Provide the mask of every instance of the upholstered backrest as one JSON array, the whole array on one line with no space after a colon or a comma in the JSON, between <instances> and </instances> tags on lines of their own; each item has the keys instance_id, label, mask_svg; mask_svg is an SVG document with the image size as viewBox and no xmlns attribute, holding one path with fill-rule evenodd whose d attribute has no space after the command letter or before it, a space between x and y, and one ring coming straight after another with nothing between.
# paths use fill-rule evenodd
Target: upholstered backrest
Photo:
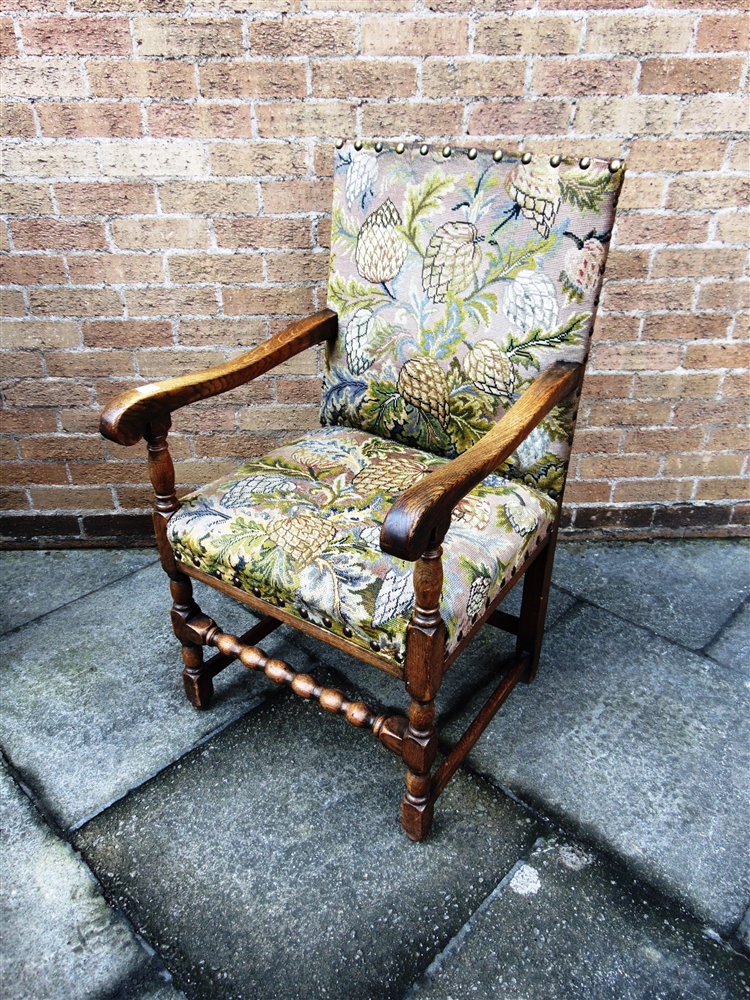
<instances>
[{"instance_id":1,"label":"upholstered backrest","mask_svg":"<svg viewBox=\"0 0 750 1000\"><path fill-rule=\"evenodd\" d=\"M336 151L328 305L339 314L340 336L327 358L322 410L322 423L351 426L450 458L467 449L483 435L540 372L557 360L585 360L623 171L619 162L562 159L550 156L357 141L343 144ZM502 471L556 495L561 487L572 438L574 400L561 404L514 454Z\"/></svg>"}]
</instances>

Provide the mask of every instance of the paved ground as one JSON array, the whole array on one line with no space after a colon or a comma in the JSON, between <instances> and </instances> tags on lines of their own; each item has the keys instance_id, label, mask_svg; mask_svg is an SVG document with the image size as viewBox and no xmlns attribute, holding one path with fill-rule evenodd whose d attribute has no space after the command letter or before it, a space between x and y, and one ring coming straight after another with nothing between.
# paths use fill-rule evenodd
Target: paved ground
<instances>
[{"instance_id":1,"label":"paved ground","mask_svg":"<svg viewBox=\"0 0 750 1000\"><path fill-rule=\"evenodd\" d=\"M9 999L112 1000L375 998L550 1000L732 1000L750 995L750 547L740 540L563 546L558 555L542 668L537 682L514 692L438 805L433 836L414 846L399 831L402 765L370 738L235 665L219 676L213 709L197 714L181 696L178 650L169 630L167 589L151 551L1 553L3 605L1 739L6 765L0 774L0 891L3 995ZM509 642L487 628L447 676L438 705L447 747L492 685ZM272 653L383 704L404 704L396 681L282 628L262 643ZM228 630L246 630L251 616L212 590L200 602Z\"/></svg>"}]
</instances>

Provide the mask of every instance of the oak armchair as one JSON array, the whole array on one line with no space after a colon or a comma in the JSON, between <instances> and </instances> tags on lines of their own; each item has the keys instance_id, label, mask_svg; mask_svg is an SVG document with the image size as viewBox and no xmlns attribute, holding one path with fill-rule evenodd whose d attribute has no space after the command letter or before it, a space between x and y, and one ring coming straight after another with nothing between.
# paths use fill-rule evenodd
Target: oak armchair
<instances>
[{"instance_id":1,"label":"oak armchair","mask_svg":"<svg viewBox=\"0 0 750 1000\"><path fill-rule=\"evenodd\" d=\"M430 829L435 801L517 681L532 681L538 666L554 552L577 406L623 169L621 163L415 145L357 142L337 142L328 308L294 324L243 356L211 370L140 387L115 398L102 415L101 433L124 446L147 439L157 544L173 597L172 624L183 651L185 693L198 709L210 705L213 677L235 659L365 729L402 758L408 770L400 820L409 837L421 841ZM239 467L232 475L178 501L167 439L172 411L246 383L303 350L324 342L327 347L320 430ZM410 700L409 717L377 713L263 653L255 644L282 623L301 629L404 681ZM434 700L445 672L484 622L516 635L516 657L478 716L433 774L437 745ZM241 638L222 632L193 599L191 578L223 591L261 614L260 621ZM520 616L498 611L498 605L522 576L524 580ZM219 651L204 663L203 646Z\"/></svg>"}]
</instances>

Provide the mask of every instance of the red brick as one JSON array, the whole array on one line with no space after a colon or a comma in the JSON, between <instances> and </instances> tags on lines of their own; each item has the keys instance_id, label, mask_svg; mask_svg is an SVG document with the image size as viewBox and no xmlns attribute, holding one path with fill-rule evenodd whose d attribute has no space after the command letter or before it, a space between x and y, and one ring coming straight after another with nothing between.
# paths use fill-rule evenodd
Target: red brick
<instances>
[{"instance_id":1,"label":"red brick","mask_svg":"<svg viewBox=\"0 0 750 1000\"><path fill-rule=\"evenodd\" d=\"M625 58L601 59L550 59L536 59L533 75L533 91L541 96L572 96L616 94L621 95L633 93L637 60Z\"/></svg>"},{"instance_id":2,"label":"red brick","mask_svg":"<svg viewBox=\"0 0 750 1000\"><path fill-rule=\"evenodd\" d=\"M193 249L206 249L210 240L209 222L204 219L189 219L170 217L148 217L146 218L118 218L112 222L112 237L115 244L121 249L172 249L176 248Z\"/></svg>"},{"instance_id":3,"label":"red brick","mask_svg":"<svg viewBox=\"0 0 750 1000\"><path fill-rule=\"evenodd\" d=\"M291 251L284 253L266 253L267 276L269 281L281 283L290 282L325 282L328 274L328 254L309 251Z\"/></svg>"},{"instance_id":4,"label":"red brick","mask_svg":"<svg viewBox=\"0 0 750 1000\"><path fill-rule=\"evenodd\" d=\"M658 399L664 400L681 399L710 399L716 395L719 388L720 376L716 374L684 375L644 375L636 372L634 383L633 398L640 400L647 400Z\"/></svg>"},{"instance_id":5,"label":"red brick","mask_svg":"<svg viewBox=\"0 0 750 1000\"><path fill-rule=\"evenodd\" d=\"M262 185L264 211L273 214L329 212L332 199L332 184L327 181L289 181L280 183L270 182Z\"/></svg>"},{"instance_id":6,"label":"red brick","mask_svg":"<svg viewBox=\"0 0 750 1000\"><path fill-rule=\"evenodd\" d=\"M649 250L626 250L614 249L609 252L607 264L607 275L610 280L637 278L644 278L648 275L649 263Z\"/></svg>"},{"instance_id":7,"label":"red brick","mask_svg":"<svg viewBox=\"0 0 750 1000\"><path fill-rule=\"evenodd\" d=\"M568 101L556 100L541 100L535 101L519 100L517 101L487 102L473 109L469 121L469 134L474 136L521 135L540 135L563 134L567 132L572 108Z\"/></svg>"},{"instance_id":8,"label":"red brick","mask_svg":"<svg viewBox=\"0 0 750 1000\"><path fill-rule=\"evenodd\" d=\"M611 484L605 481L594 482L590 481L581 482L571 478L567 483L565 495L566 505L577 503L592 503L609 501L612 489Z\"/></svg>"},{"instance_id":9,"label":"red brick","mask_svg":"<svg viewBox=\"0 0 750 1000\"><path fill-rule=\"evenodd\" d=\"M19 441L22 456L24 460L37 461L47 459L82 460L95 461L104 457L103 441L100 437L94 436L50 434L46 435L24 438Z\"/></svg>"},{"instance_id":10,"label":"red brick","mask_svg":"<svg viewBox=\"0 0 750 1000\"><path fill-rule=\"evenodd\" d=\"M659 310L688 310L692 308L694 289L694 281L676 281L606 282L602 295L602 306L610 311Z\"/></svg>"},{"instance_id":11,"label":"red brick","mask_svg":"<svg viewBox=\"0 0 750 1000\"><path fill-rule=\"evenodd\" d=\"M73 284L108 284L159 283L165 281L161 255L105 253L107 254L69 256L68 265Z\"/></svg>"},{"instance_id":12,"label":"red brick","mask_svg":"<svg viewBox=\"0 0 750 1000\"><path fill-rule=\"evenodd\" d=\"M352 59L322 59L311 62L313 96L317 97L346 99L352 96L380 98L389 97L410 97L416 93L416 68L413 63L391 59L387 60L358 58ZM305 94L304 83L301 96Z\"/></svg>"},{"instance_id":13,"label":"red brick","mask_svg":"<svg viewBox=\"0 0 750 1000\"><path fill-rule=\"evenodd\" d=\"M597 344L593 347L597 370L646 370L669 371L679 366L682 349L681 345L675 345L664 343L651 344L641 343L620 345Z\"/></svg>"},{"instance_id":14,"label":"red brick","mask_svg":"<svg viewBox=\"0 0 750 1000\"><path fill-rule=\"evenodd\" d=\"M0 314L5 317L26 317L26 308L22 292L5 289L0 289Z\"/></svg>"},{"instance_id":15,"label":"red brick","mask_svg":"<svg viewBox=\"0 0 750 1000\"><path fill-rule=\"evenodd\" d=\"M670 183L666 201L666 208L694 210L704 208L724 209L731 206L744 207L750 197L750 180L746 177L693 175L695 176L675 177Z\"/></svg>"},{"instance_id":16,"label":"red brick","mask_svg":"<svg viewBox=\"0 0 750 1000\"><path fill-rule=\"evenodd\" d=\"M3 206L4 213L9 215L16 214L24 215L39 214L49 214L53 211L48 185L44 184L0 182L0 202Z\"/></svg>"},{"instance_id":17,"label":"red brick","mask_svg":"<svg viewBox=\"0 0 750 1000\"><path fill-rule=\"evenodd\" d=\"M750 498L750 477L728 479L724 478L718 479L708 479L698 483L696 494L696 500L718 500L733 499L742 500Z\"/></svg>"},{"instance_id":18,"label":"red brick","mask_svg":"<svg viewBox=\"0 0 750 1000\"><path fill-rule=\"evenodd\" d=\"M750 282L745 280L734 280L732 281L706 281L701 284L698 300L698 309L746 309L750 307Z\"/></svg>"},{"instance_id":19,"label":"red brick","mask_svg":"<svg viewBox=\"0 0 750 1000\"><path fill-rule=\"evenodd\" d=\"M69 321L62 322L31 320L20 322L4 322L0 328L0 344L4 349L17 348L29 350L59 347L73 347L79 345L79 336L76 324Z\"/></svg>"},{"instance_id":20,"label":"red brick","mask_svg":"<svg viewBox=\"0 0 750 1000\"><path fill-rule=\"evenodd\" d=\"M119 294L109 289L53 288L49 289L30 289L29 298L32 313L39 315L83 317L97 315L121 315L123 310Z\"/></svg>"},{"instance_id":21,"label":"red brick","mask_svg":"<svg viewBox=\"0 0 750 1000\"><path fill-rule=\"evenodd\" d=\"M707 454L702 453L668 455L665 460L664 473L671 476L681 477L690 476L698 477L727 476L737 476L741 473L745 458L745 454L739 453L734 454L728 453L716 455Z\"/></svg>"},{"instance_id":22,"label":"red brick","mask_svg":"<svg viewBox=\"0 0 750 1000\"><path fill-rule=\"evenodd\" d=\"M133 316L170 316L199 315L214 316L218 310L216 294L212 288L176 288L151 288L125 291L125 298L129 314Z\"/></svg>"},{"instance_id":23,"label":"red brick","mask_svg":"<svg viewBox=\"0 0 750 1000\"><path fill-rule=\"evenodd\" d=\"M79 137L96 136L114 138L140 137L142 133L140 110L138 106L133 104L75 102L77 103L59 103L40 103L36 105L43 134L48 137Z\"/></svg>"},{"instance_id":24,"label":"red brick","mask_svg":"<svg viewBox=\"0 0 750 1000\"><path fill-rule=\"evenodd\" d=\"M626 432L623 447L623 451L627 453L648 453L665 454L671 452L699 449L703 445L704 431L700 429L670 428L640 429Z\"/></svg>"},{"instance_id":25,"label":"red brick","mask_svg":"<svg viewBox=\"0 0 750 1000\"><path fill-rule=\"evenodd\" d=\"M388 17L380 15L375 17L363 17L361 26L363 55L406 55L411 56L460 55L468 52L468 19L461 17L442 18Z\"/></svg>"},{"instance_id":26,"label":"red brick","mask_svg":"<svg viewBox=\"0 0 750 1000\"><path fill-rule=\"evenodd\" d=\"M263 61L252 61L210 62L200 67L200 91L203 96L210 99L233 98L277 98L304 97L306 93L306 76L304 64L281 60L271 62ZM330 94L322 94L318 96L338 96ZM340 96L348 97L351 91ZM336 66L342 65L338 60Z\"/></svg>"},{"instance_id":27,"label":"red brick","mask_svg":"<svg viewBox=\"0 0 750 1000\"><path fill-rule=\"evenodd\" d=\"M63 215L149 214L156 212L156 201L153 185L141 183L109 183L101 181L93 183L84 182L69 184L54 184L55 195L60 211Z\"/></svg>"},{"instance_id":28,"label":"red brick","mask_svg":"<svg viewBox=\"0 0 750 1000\"><path fill-rule=\"evenodd\" d=\"M123 18L66 17L21 20L21 29L26 55L105 55L110 56L131 55L133 50L128 21Z\"/></svg>"},{"instance_id":29,"label":"red brick","mask_svg":"<svg viewBox=\"0 0 750 1000\"><path fill-rule=\"evenodd\" d=\"M744 372L731 372L726 375L722 383L722 398L750 397L750 373L746 371Z\"/></svg>"},{"instance_id":30,"label":"red brick","mask_svg":"<svg viewBox=\"0 0 750 1000\"><path fill-rule=\"evenodd\" d=\"M643 477L655 476L658 472L660 463L659 456L637 455L598 455L594 456L583 456L580 463L579 475L581 479L601 479Z\"/></svg>"},{"instance_id":31,"label":"red brick","mask_svg":"<svg viewBox=\"0 0 750 1000\"><path fill-rule=\"evenodd\" d=\"M263 281L263 261L260 255L254 254L225 253L221 254L170 255L169 260L170 277L173 282L196 284L211 282L223 284L235 284Z\"/></svg>"},{"instance_id":32,"label":"red brick","mask_svg":"<svg viewBox=\"0 0 750 1000\"><path fill-rule=\"evenodd\" d=\"M655 252L652 267L651 276L656 278L661 277L679 278L684 277L702 277L709 273L712 277L725 277L741 275L744 263L734 249L691 248L689 249L669 249Z\"/></svg>"},{"instance_id":33,"label":"red brick","mask_svg":"<svg viewBox=\"0 0 750 1000\"><path fill-rule=\"evenodd\" d=\"M39 218L27 220L19 220L12 223L11 230L16 248L20 250L39 250L48 249L71 250L106 250L107 243L103 225L96 222L73 222L50 218Z\"/></svg>"},{"instance_id":34,"label":"red brick","mask_svg":"<svg viewBox=\"0 0 750 1000\"><path fill-rule=\"evenodd\" d=\"M224 312L228 315L257 315L276 314L294 316L308 315L313 309L312 289L301 287L297 288L281 287L260 287L258 288L247 288L227 289L223 291Z\"/></svg>"},{"instance_id":35,"label":"red brick","mask_svg":"<svg viewBox=\"0 0 750 1000\"><path fill-rule=\"evenodd\" d=\"M215 220L214 227L217 246L229 248L255 248L264 247L304 249L311 247L311 236L309 219L300 219L241 218L237 219Z\"/></svg>"},{"instance_id":36,"label":"red brick","mask_svg":"<svg viewBox=\"0 0 750 1000\"><path fill-rule=\"evenodd\" d=\"M425 97L471 98L480 94L485 98L497 98L519 96L524 93L525 61L518 59L501 59L484 62L477 62L471 58L461 59L441 59L431 58L424 61L422 73L422 92Z\"/></svg>"},{"instance_id":37,"label":"red brick","mask_svg":"<svg viewBox=\"0 0 750 1000\"><path fill-rule=\"evenodd\" d=\"M7 434L33 434L49 432L54 432L57 428L57 422L54 412L34 409L28 409L17 411L9 409L0 409L0 432Z\"/></svg>"},{"instance_id":38,"label":"red brick","mask_svg":"<svg viewBox=\"0 0 750 1000\"><path fill-rule=\"evenodd\" d=\"M463 105L446 103L410 103L388 102L389 103L368 105L363 108L363 128L366 134L385 136L397 136L409 134L424 138L449 136L461 133L463 117Z\"/></svg>"},{"instance_id":39,"label":"red brick","mask_svg":"<svg viewBox=\"0 0 750 1000\"><path fill-rule=\"evenodd\" d=\"M68 509L74 510L107 509L112 506L112 491L105 488L85 488L66 486L65 487L31 488L31 495L34 508L41 510Z\"/></svg>"},{"instance_id":40,"label":"red brick","mask_svg":"<svg viewBox=\"0 0 750 1000\"><path fill-rule=\"evenodd\" d=\"M750 46L750 27L746 14L736 15L727 15L705 14L700 18L695 44L696 51L701 52L746 52Z\"/></svg>"},{"instance_id":41,"label":"red brick","mask_svg":"<svg viewBox=\"0 0 750 1000\"><path fill-rule=\"evenodd\" d=\"M265 320L229 319L223 318L197 321L183 320L179 323L178 342L186 346L216 346L252 348L267 340L267 325Z\"/></svg>"},{"instance_id":42,"label":"red brick","mask_svg":"<svg viewBox=\"0 0 750 1000\"><path fill-rule=\"evenodd\" d=\"M112 376L134 376L133 356L131 352L122 350L111 350L95 351L79 350L77 351L62 351L48 353L45 358L50 376L68 378L94 378Z\"/></svg>"},{"instance_id":43,"label":"red brick","mask_svg":"<svg viewBox=\"0 0 750 1000\"><path fill-rule=\"evenodd\" d=\"M92 398L91 389L87 386L75 382L69 379L61 379L42 383L35 380L25 380L14 383L6 387L5 392L6 403L12 408L19 407L55 407L76 405L83 406L90 405Z\"/></svg>"},{"instance_id":44,"label":"red brick","mask_svg":"<svg viewBox=\"0 0 750 1000\"><path fill-rule=\"evenodd\" d=\"M0 467L0 476L3 481L20 487L41 484L51 484L60 485L69 483L65 463L40 462L32 463L27 461L23 462L2 463Z\"/></svg>"},{"instance_id":45,"label":"red brick","mask_svg":"<svg viewBox=\"0 0 750 1000\"><path fill-rule=\"evenodd\" d=\"M3 16L0 20L0 56L5 57L12 57L18 55L18 49L12 20Z\"/></svg>"},{"instance_id":46,"label":"red brick","mask_svg":"<svg viewBox=\"0 0 750 1000\"><path fill-rule=\"evenodd\" d=\"M641 138L634 141L631 145L627 160L629 170L635 171L676 170L684 169L717 171L721 169L726 151L727 144L725 139L651 139Z\"/></svg>"},{"instance_id":47,"label":"red brick","mask_svg":"<svg viewBox=\"0 0 750 1000\"><path fill-rule=\"evenodd\" d=\"M617 245L663 243L704 243L707 239L711 215L690 216L667 214L647 214L622 215L617 224Z\"/></svg>"},{"instance_id":48,"label":"red brick","mask_svg":"<svg viewBox=\"0 0 750 1000\"><path fill-rule=\"evenodd\" d=\"M334 135L352 135L355 128L355 108L343 102L308 102L264 104L256 104L256 116L259 136L263 138L285 138L289 135L304 138L320 137L327 139Z\"/></svg>"},{"instance_id":49,"label":"red brick","mask_svg":"<svg viewBox=\"0 0 750 1000\"><path fill-rule=\"evenodd\" d=\"M613 341L617 342L638 340L640 326L640 318L633 316L600 312L597 316L593 336L595 342Z\"/></svg>"},{"instance_id":50,"label":"red brick","mask_svg":"<svg viewBox=\"0 0 750 1000\"><path fill-rule=\"evenodd\" d=\"M671 312L666 314L647 315L644 320L643 335L643 340L690 340L714 338L721 338L726 335L729 321L726 315Z\"/></svg>"},{"instance_id":51,"label":"red brick","mask_svg":"<svg viewBox=\"0 0 750 1000\"><path fill-rule=\"evenodd\" d=\"M356 25L352 19L331 17L320 18L308 16L304 17L290 17L279 20L261 19L250 21L248 27L249 48L251 55L272 56L326 56L354 54L356 50Z\"/></svg>"},{"instance_id":52,"label":"red brick","mask_svg":"<svg viewBox=\"0 0 750 1000\"><path fill-rule=\"evenodd\" d=\"M136 52L139 57L160 56L169 58L239 56L243 53L242 24L240 18L190 18L180 16L172 17L135 18Z\"/></svg>"},{"instance_id":53,"label":"red brick","mask_svg":"<svg viewBox=\"0 0 750 1000\"><path fill-rule=\"evenodd\" d=\"M24 103L16 102L12 103L3 101L0 105L0 136L11 138L29 138L36 136L36 127L31 107Z\"/></svg>"},{"instance_id":54,"label":"red brick","mask_svg":"<svg viewBox=\"0 0 750 1000\"><path fill-rule=\"evenodd\" d=\"M67 280L63 259L59 257L36 255L30 256L7 256L0 259L0 283L7 284L31 285L36 284L64 284Z\"/></svg>"},{"instance_id":55,"label":"red brick","mask_svg":"<svg viewBox=\"0 0 750 1000\"><path fill-rule=\"evenodd\" d=\"M683 364L685 369L750 368L750 342L727 342L725 343L692 343L688 346Z\"/></svg>"},{"instance_id":56,"label":"red brick","mask_svg":"<svg viewBox=\"0 0 750 1000\"><path fill-rule=\"evenodd\" d=\"M164 321L144 321L122 320L120 321L89 321L83 323L83 341L87 347L146 347L166 346L174 343L171 323Z\"/></svg>"},{"instance_id":57,"label":"red brick","mask_svg":"<svg viewBox=\"0 0 750 1000\"><path fill-rule=\"evenodd\" d=\"M474 52L508 56L530 53L553 55L562 55L578 52L581 22L576 23L571 19L555 17L520 17L516 14L479 18L475 33Z\"/></svg>"},{"instance_id":58,"label":"red brick","mask_svg":"<svg viewBox=\"0 0 750 1000\"><path fill-rule=\"evenodd\" d=\"M288 142L271 143L267 142L253 142L249 143L216 143L211 145L210 150L211 174L225 176L255 175L265 178L269 175L303 175L308 173L308 152L305 146Z\"/></svg>"},{"instance_id":59,"label":"red brick","mask_svg":"<svg viewBox=\"0 0 750 1000\"><path fill-rule=\"evenodd\" d=\"M231 138L251 138L252 132L249 108L232 104L215 105L152 104L148 109L149 134L158 138L168 137Z\"/></svg>"},{"instance_id":60,"label":"red brick","mask_svg":"<svg viewBox=\"0 0 750 1000\"><path fill-rule=\"evenodd\" d=\"M702 94L714 92L735 92L738 88L743 66L743 60L739 58L711 57L686 57L682 58L653 58L643 60L639 85L639 92L646 94Z\"/></svg>"},{"instance_id":61,"label":"red brick","mask_svg":"<svg viewBox=\"0 0 750 1000\"><path fill-rule=\"evenodd\" d=\"M85 67L90 82L92 96L113 98L148 97L158 99L191 97L197 94L193 64L169 61L171 62L109 60L103 61L89 60Z\"/></svg>"},{"instance_id":62,"label":"red brick","mask_svg":"<svg viewBox=\"0 0 750 1000\"><path fill-rule=\"evenodd\" d=\"M0 368L5 379L24 378L43 378L45 374L41 356L26 350L19 351L3 351L0 355Z\"/></svg>"},{"instance_id":63,"label":"red brick","mask_svg":"<svg viewBox=\"0 0 750 1000\"><path fill-rule=\"evenodd\" d=\"M654 480L633 480L621 482L615 485L613 499L615 503L623 503L640 501L644 502L651 501L661 502L670 501L685 501L690 499L692 491L692 480L667 479L661 478Z\"/></svg>"}]
</instances>

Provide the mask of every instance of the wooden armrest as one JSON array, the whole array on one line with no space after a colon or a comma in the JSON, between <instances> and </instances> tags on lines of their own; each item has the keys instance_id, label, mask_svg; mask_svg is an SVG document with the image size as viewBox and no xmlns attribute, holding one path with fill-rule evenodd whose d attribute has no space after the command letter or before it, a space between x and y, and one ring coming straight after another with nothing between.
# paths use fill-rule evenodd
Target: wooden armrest
<instances>
[{"instance_id":1,"label":"wooden armrest","mask_svg":"<svg viewBox=\"0 0 750 1000\"><path fill-rule=\"evenodd\" d=\"M578 363L556 362L542 374L479 442L456 458L407 489L391 507L382 526L380 538L381 549L394 556L412 561L421 557L436 530L444 534L455 506L477 485L504 462L555 405L571 393L580 383L584 366Z\"/></svg>"},{"instance_id":2,"label":"wooden armrest","mask_svg":"<svg viewBox=\"0 0 750 1000\"><path fill-rule=\"evenodd\" d=\"M133 445L143 437L147 425L188 404L232 389L253 379L306 349L336 336L338 327L336 313L328 308L291 325L254 349L224 364L207 370L154 383L150 383L128 391L111 400L102 414L99 429L104 437L123 445Z\"/></svg>"}]
</instances>

